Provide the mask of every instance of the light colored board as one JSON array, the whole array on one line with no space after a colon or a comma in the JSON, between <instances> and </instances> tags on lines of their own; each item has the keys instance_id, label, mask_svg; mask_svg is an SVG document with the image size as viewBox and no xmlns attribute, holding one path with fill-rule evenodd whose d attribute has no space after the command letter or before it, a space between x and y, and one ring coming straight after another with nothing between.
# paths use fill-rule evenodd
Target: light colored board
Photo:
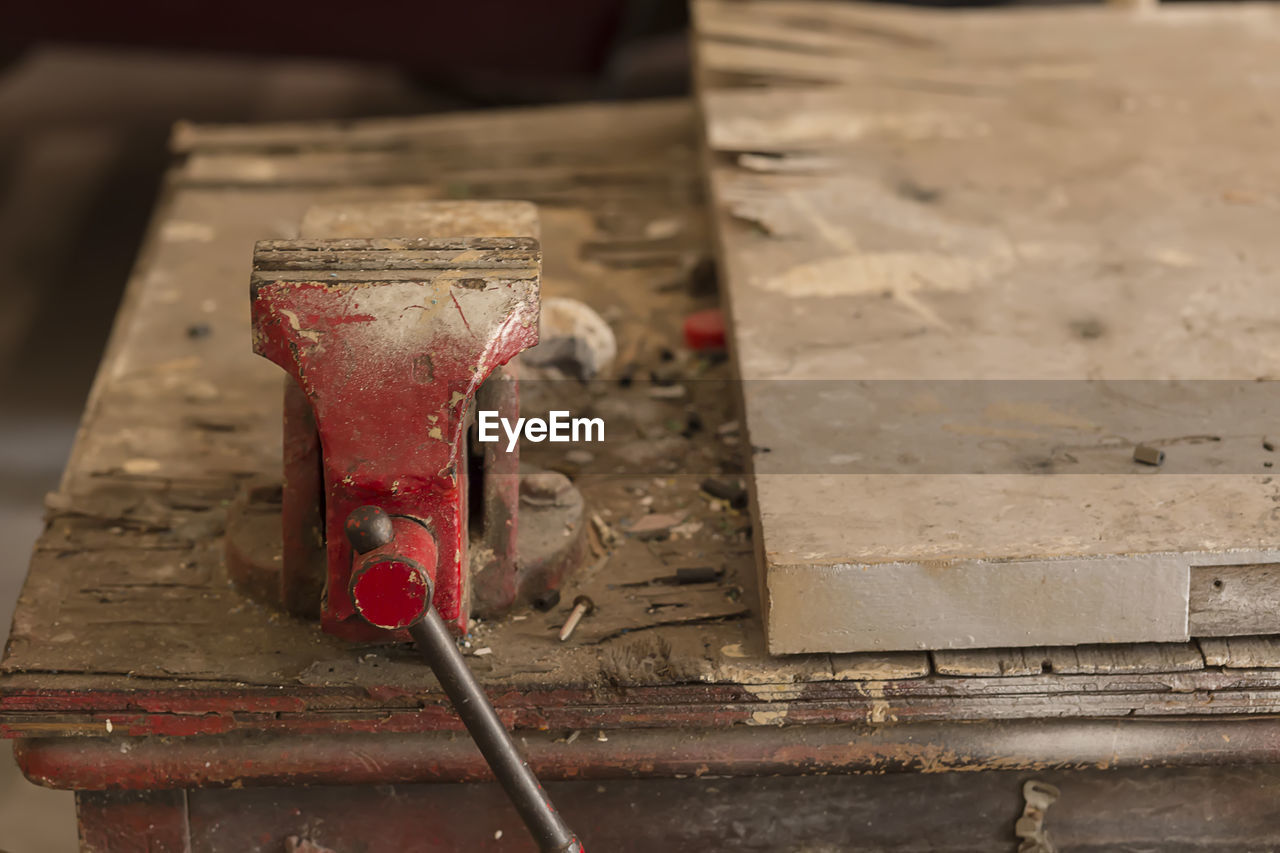
<instances>
[{"instance_id":1,"label":"light colored board","mask_svg":"<svg viewBox=\"0 0 1280 853\"><path fill-rule=\"evenodd\" d=\"M844 566L770 565L768 577L770 649L776 652L818 652L829 646L858 649L965 648L1001 645L1073 644L1083 640L1113 643L1180 640L1186 637L1188 565L1178 557L1156 554L1114 559L1065 559L1011 563L991 561L940 560L935 563L899 562L869 568ZM814 531L820 523L841 524L833 511L809 520Z\"/></svg>"},{"instance_id":2,"label":"light colored board","mask_svg":"<svg viewBox=\"0 0 1280 853\"><path fill-rule=\"evenodd\" d=\"M1209 666L1221 666L1233 669L1280 668L1280 638L1272 636L1243 636L1239 637L1201 639L1199 643L1204 655L1204 663Z\"/></svg>"},{"instance_id":3,"label":"light colored board","mask_svg":"<svg viewBox=\"0 0 1280 853\"><path fill-rule=\"evenodd\" d=\"M1188 640L1189 566L1276 562L1275 485L1261 449L1262 433L1214 405L1177 411L1183 392L1154 380L1252 380L1280 373L1274 331L1280 320L1273 282L1280 246L1274 238L1280 174L1269 116L1280 101L1280 17L1271 6L1179 7L1137 17L1101 7L957 12L802 2L696 3L696 70L735 362L744 381L743 397L770 651L777 653ZM942 381L1062 379L1107 401L1117 380L1148 380L1156 398L1119 407L1147 413L1137 429L1110 407L1025 400L998 383L983 383L988 404L973 413L948 409ZM818 393L803 401L807 379L847 388L853 380L918 380L930 469L889 450L913 410L873 383L839 406ZM1147 439L1171 443L1167 469L1140 469L1122 452ZM1220 442L1187 451L1191 421ZM1249 631L1280 631L1275 609ZM806 82L817 71L814 55L830 60L822 83Z\"/></svg>"},{"instance_id":4,"label":"light colored board","mask_svg":"<svg viewBox=\"0 0 1280 853\"><path fill-rule=\"evenodd\" d=\"M1046 672L1066 675L1151 673L1193 671L1203 668L1205 662L1198 647L1194 643L1166 644L1139 644L999 649L995 650L943 650L932 653L935 670L940 675L975 677L1040 675Z\"/></svg>"}]
</instances>

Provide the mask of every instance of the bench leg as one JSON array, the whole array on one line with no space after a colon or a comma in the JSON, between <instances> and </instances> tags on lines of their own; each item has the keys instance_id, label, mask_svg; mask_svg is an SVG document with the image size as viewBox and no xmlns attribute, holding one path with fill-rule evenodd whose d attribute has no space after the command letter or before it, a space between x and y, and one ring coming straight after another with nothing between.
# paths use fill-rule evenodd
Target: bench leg
<instances>
[{"instance_id":1,"label":"bench leg","mask_svg":"<svg viewBox=\"0 0 1280 853\"><path fill-rule=\"evenodd\" d=\"M82 853L191 853L186 792L182 790L155 791L80 791L76 793L77 816Z\"/></svg>"}]
</instances>

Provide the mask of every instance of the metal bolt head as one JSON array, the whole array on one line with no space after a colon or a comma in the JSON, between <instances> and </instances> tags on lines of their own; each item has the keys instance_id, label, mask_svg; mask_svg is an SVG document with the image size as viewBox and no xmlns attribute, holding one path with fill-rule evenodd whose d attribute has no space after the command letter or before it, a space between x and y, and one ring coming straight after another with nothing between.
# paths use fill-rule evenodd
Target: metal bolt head
<instances>
[{"instance_id":1,"label":"metal bolt head","mask_svg":"<svg viewBox=\"0 0 1280 853\"><path fill-rule=\"evenodd\" d=\"M357 508L350 513L345 523L345 531L352 548L360 555L389 543L394 539L395 533L393 524L389 516L382 508L372 505L364 505Z\"/></svg>"},{"instance_id":2,"label":"metal bolt head","mask_svg":"<svg viewBox=\"0 0 1280 853\"><path fill-rule=\"evenodd\" d=\"M521 498L526 502L536 505L549 505L555 503L557 499L572 489L572 482L564 475L555 471L542 471L521 476L520 489Z\"/></svg>"}]
</instances>

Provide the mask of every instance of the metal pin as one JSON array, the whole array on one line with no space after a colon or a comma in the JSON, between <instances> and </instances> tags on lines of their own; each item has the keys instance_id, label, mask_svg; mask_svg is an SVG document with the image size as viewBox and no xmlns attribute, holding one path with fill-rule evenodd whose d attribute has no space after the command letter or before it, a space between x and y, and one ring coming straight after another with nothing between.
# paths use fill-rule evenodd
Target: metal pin
<instances>
[{"instance_id":1,"label":"metal pin","mask_svg":"<svg viewBox=\"0 0 1280 853\"><path fill-rule=\"evenodd\" d=\"M594 603L590 598L584 595L579 595L574 599L572 611L561 628L558 636L560 641L566 641L572 634L583 617L593 609Z\"/></svg>"}]
</instances>

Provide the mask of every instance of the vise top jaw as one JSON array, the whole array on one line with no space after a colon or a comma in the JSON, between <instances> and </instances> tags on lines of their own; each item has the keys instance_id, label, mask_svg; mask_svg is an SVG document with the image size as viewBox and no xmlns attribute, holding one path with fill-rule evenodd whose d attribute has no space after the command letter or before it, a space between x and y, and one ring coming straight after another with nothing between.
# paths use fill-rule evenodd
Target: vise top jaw
<instances>
[{"instance_id":1,"label":"vise top jaw","mask_svg":"<svg viewBox=\"0 0 1280 853\"><path fill-rule=\"evenodd\" d=\"M254 350L287 370L310 404L321 447L327 574L321 620L326 631L355 640L378 639L387 633L360 618L350 592L354 555L344 529L348 514L364 505L379 506L391 516L414 520L429 530L436 549L434 565L425 567L434 590L431 603L455 632L465 632L470 607L465 452L467 416L476 391L494 369L537 342L540 249L534 238L359 238L262 241L255 248L251 293Z\"/></svg>"}]
</instances>

